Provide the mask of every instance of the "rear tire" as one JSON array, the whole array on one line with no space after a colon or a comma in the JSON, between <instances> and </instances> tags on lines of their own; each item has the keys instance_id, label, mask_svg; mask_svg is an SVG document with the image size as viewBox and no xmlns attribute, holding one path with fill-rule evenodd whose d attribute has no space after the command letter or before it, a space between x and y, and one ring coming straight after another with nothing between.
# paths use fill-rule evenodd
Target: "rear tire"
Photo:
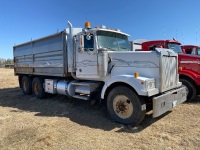
<instances>
[{"instance_id":1,"label":"rear tire","mask_svg":"<svg viewBox=\"0 0 200 150\"><path fill-rule=\"evenodd\" d=\"M43 86L43 80L37 77L36 76L33 80L32 85L32 90L34 95L39 99L41 99L45 97L45 94Z\"/></svg>"},{"instance_id":2,"label":"rear tire","mask_svg":"<svg viewBox=\"0 0 200 150\"><path fill-rule=\"evenodd\" d=\"M107 102L107 108L111 118L115 121L120 123L133 125L134 126L138 124L144 119L146 112L146 108L144 108L146 102L133 91L129 88L124 86L119 86L114 88L113 88L108 95Z\"/></svg>"},{"instance_id":3,"label":"rear tire","mask_svg":"<svg viewBox=\"0 0 200 150\"><path fill-rule=\"evenodd\" d=\"M186 85L187 97L187 102L193 101L195 98L197 94L197 90L194 84L188 80L186 79L180 79L180 80L185 87Z\"/></svg>"},{"instance_id":4,"label":"rear tire","mask_svg":"<svg viewBox=\"0 0 200 150\"><path fill-rule=\"evenodd\" d=\"M32 83L31 85L32 82L30 77L28 76L23 76L21 80L21 84L20 82L22 90L25 95L30 95L32 92Z\"/></svg>"}]
</instances>

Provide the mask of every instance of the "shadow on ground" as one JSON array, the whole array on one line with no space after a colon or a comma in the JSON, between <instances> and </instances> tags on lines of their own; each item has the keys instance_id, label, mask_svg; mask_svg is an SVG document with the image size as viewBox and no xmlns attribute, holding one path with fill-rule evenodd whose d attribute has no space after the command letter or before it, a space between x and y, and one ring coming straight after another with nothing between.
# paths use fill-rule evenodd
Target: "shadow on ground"
<instances>
[{"instance_id":1,"label":"shadow on ground","mask_svg":"<svg viewBox=\"0 0 200 150\"><path fill-rule=\"evenodd\" d=\"M66 117L70 119L72 121L77 123L81 125L87 126L92 128L96 128L104 130L109 131L115 128L121 128L116 132L126 132L135 133L140 132L163 117L169 113L157 118L152 118L151 114L146 114L145 118L142 123L138 126L134 127L121 125L110 120L108 115L107 114L105 106L96 105L91 107L90 102L76 99L68 98L66 96L54 95L47 95L45 99L37 99L31 95L23 95L23 94L20 88L11 88L9 89L0 89L0 106L4 107L8 107L17 108L17 110L15 109L11 110L11 112L35 112L37 117L38 116L46 116L50 117L54 116L61 117Z\"/></svg>"}]
</instances>

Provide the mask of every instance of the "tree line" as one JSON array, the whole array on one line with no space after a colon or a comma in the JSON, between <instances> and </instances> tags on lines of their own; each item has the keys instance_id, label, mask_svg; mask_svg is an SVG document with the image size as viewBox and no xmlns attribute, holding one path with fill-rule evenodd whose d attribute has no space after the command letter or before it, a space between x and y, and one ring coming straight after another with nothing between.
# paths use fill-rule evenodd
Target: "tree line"
<instances>
[{"instance_id":1,"label":"tree line","mask_svg":"<svg viewBox=\"0 0 200 150\"><path fill-rule=\"evenodd\" d=\"M9 64L7 65L13 64L13 59L0 59L0 65L6 65Z\"/></svg>"}]
</instances>

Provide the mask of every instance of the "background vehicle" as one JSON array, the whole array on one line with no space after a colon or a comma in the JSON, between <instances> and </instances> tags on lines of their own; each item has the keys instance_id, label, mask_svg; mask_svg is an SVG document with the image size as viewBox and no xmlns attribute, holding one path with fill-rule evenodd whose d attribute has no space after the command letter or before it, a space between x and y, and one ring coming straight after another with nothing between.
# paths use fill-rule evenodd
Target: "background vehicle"
<instances>
[{"instance_id":1,"label":"background vehicle","mask_svg":"<svg viewBox=\"0 0 200 150\"><path fill-rule=\"evenodd\" d=\"M163 50L159 49L149 52L134 52L130 50L128 42L128 34L116 30L108 29L104 26L100 27L91 28L89 22L85 23L85 28L73 28L71 23L68 21L69 27L62 32L22 44L14 46L14 55L15 75L19 75L19 83L25 95L33 93L39 99L44 97L46 93L68 95L66 96L86 100L105 100L107 105L108 112L113 120L122 123L135 125L141 122L145 116L147 104L153 107L153 117L157 117L171 109L186 100L186 88L182 87L178 77L178 62L177 54L168 49Z\"/></svg>"},{"instance_id":2,"label":"background vehicle","mask_svg":"<svg viewBox=\"0 0 200 150\"><path fill-rule=\"evenodd\" d=\"M183 53L195 55L200 55L200 46L190 45L183 45L181 46Z\"/></svg>"},{"instance_id":3,"label":"background vehicle","mask_svg":"<svg viewBox=\"0 0 200 150\"><path fill-rule=\"evenodd\" d=\"M155 49L156 48L166 48L174 50L174 52L178 53L182 53L182 50L180 46L182 44L179 41L175 40L136 40L131 42L131 47L133 51L148 51L152 50L151 51Z\"/></svg>"},{"instance_id":4,"label":"background vehicle","mask_svg":"<svg viewBox=\"0 0 200 150\"><path fill-rule=\"evenodd\" d=\"M180 80L187 88L187 101L193 101L196 96L196 95L200 93L200 57L192 55L184 54L181 48L181 44L179 41L175 40L149 40L151 41L143 40L136 40L131 42L131 46L133 51L154 51L156 47L160 47L167 48L174 50L174 52L178 53L178 58L179 72L178 70ZM187 52L187 49L184 50ZM183 47L186 48L186 46Z\"/></svg>"}]
</instances>

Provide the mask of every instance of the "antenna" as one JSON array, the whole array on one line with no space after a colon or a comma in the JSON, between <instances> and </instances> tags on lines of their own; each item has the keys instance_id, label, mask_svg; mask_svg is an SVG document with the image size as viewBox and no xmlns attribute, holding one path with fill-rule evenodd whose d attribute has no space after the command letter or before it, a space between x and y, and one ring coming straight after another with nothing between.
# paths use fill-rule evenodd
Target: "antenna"
<instances>
[{"instance_id":1,"label":"antenna","mask_svg":"<svg viewBox=\"0 0 200 150\"><path fill-rule=\"evenodd\" d=\"M165 47L165 35L164 24L163 27L163 35L164 37L163 44Z\"/></svg>"},{"instance_id":2,"label":"antenna","mask_svg":"<svg viewBox=\"0 0 200 150\"><path fill-rule=\"evenodd\" d=\"M183 44L184 46L184 34L182 32Z\"/></svg>"},{"instance_id":3,"label":"antenna","mask_svg":"<svg viewBox=\"0 0 200 150\"><path fill-rule=\"evenodd\" d=\"M196 46L197 44L197 25L196 27Z\"/></svg>"},{"instance_id":4,"label":"antenna","mask_svg":"<svg viewBox=\"0 0 200 150\"><path fill-rule=\"evenodd\" d=\"M163 34L165 40L165 34L164 25L163 27Z\"/></svg>"}]
</instances>

